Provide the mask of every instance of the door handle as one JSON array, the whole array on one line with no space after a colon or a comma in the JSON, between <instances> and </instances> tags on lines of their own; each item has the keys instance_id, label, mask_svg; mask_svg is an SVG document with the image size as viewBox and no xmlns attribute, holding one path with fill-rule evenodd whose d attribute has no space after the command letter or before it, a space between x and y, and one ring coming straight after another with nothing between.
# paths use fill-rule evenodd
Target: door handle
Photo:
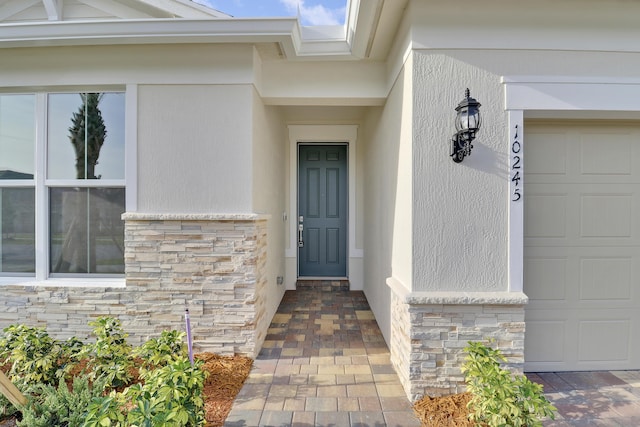
<instances>
[{"instance_id":1,"label":"door handle","mask_svg":"<svg viewBox=\"0 0 640 427\"><path fill-rule=\"evenodd\" d=\"M300 223L298 226L298 247L300 248L304 247L303 234L303 224Z\"/></svg>"}]
</instances>

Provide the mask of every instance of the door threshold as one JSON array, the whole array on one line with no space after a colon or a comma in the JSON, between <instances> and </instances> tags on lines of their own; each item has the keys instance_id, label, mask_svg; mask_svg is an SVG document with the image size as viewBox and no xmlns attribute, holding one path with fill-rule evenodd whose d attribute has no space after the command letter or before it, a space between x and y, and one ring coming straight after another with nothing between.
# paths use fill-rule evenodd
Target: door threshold
<instances>
[{"instance_id":1,"label":"door threshold","mask_svg":"<svg viewBox=\"0 0 640 427\"><path fill-rule=\"evenodd\" d=\"M306 289L309 290L338 291L350 291L350 284L348 279L344 278L329 278L323 277L321 278L299 278L296 282L296 290Z\"/></svg>"}]
</instances>

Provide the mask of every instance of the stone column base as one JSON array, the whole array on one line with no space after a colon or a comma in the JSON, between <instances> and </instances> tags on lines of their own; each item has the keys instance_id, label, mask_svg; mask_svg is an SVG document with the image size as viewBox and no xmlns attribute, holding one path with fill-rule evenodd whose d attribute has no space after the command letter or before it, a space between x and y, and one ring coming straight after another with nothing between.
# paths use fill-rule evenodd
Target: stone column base
<instances>
[{"instance_id":1,"label":"stone column base","mask_svg":"<svg viewBox=\"0 0 640 427\"><path fill-rule=\"evenodd\" d=\"M391 361L410 400L415 402L425 396L441 396L465 391L464 376L460 370L466 355L463 349L471 341L482 341L493 340L493 346L499 348L507 358L511 368L517 372L522 372L524 364L524 336L525 330L524 307L529 299L523 293L509 292L422 292L410 293L396 279L390 278L386 281L391 289L391 339L390 345Z\"/></svg>"}]
</instances>

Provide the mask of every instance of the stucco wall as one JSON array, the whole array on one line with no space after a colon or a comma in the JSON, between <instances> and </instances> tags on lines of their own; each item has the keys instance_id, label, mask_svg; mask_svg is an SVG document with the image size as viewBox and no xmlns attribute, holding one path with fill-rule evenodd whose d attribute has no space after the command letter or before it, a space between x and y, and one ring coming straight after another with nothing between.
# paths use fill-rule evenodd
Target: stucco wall
<instances>
[{"instance_id":1,"label":"stucco wall","mask_svg":"<svg viewBox=\"0 0 640 427\"><path fill-rule=\"evenodd\" d=\"M490 0L472 13L462 13L458 4L429 1L411 1L406 18L411 24L411 43L414 60L414 147L415 213L413 226L415 238L413 291L507 291L508 170L507 114L504 110L504 88L501 84L501 77L535 76L562 80L593 76L609 82L619 78L635 78L640 67L640 56L630 41L640 35L640 29L631 17L640 13L640 5L633 2L617 2L615 8L590 0L581 3L581 7L544 0L535 4L523 2L504 7L501 2ZM482 106L483 126L475 141L472 155L456 166L448 157L448 144L454 130L455 108L467 87ZM529 112L529 116L555 117L554 112Z\"/></svg>"},{"instance_id":2,"label":"stucco wall","mask_svg":"<svg viewBox=\"0 0 640 427\"><path fill-rule=\"evenodd\" d=\"M138 209L143 212L226 213L251 212L252 208L252 135L251 110L253 105L251 85L141 85L138 89L138 167L139 189Z\"/></svg>"},{"instance_id":3,"label":"stucco wall","mask_svg":"<svg viewBox=\"0 0 640 427\"><path fill-rule=\"evenodd\" d=\"M506 116L502 109L502 89L499 76L437 52L417 51L414 55L414 176L415 194L414 235L419 236L414 245L414 291L494 291L507 289L507 189ZM472 155L459 164L454 163L449 156L450 140L455 131L454 120L456 113L454 109L464 96L465 87L470 88L472 96L482 103L481 112L485 120L474 144Z\"/></svg>"},{"instance_id":4,"label":"stucco wall","mask_svg":"<svg viewBox=\"0 0 640 427\"><path fill-rule=\"evenodd\" d=\"M263 214L268 214L269 218L267 222L267 257L264 272L264 281L265 285L260 291L258 298L262 299L265 307L265 315L260 319L261 325L257 325L257 330L267 330L272 318L278 307L285 290L284 281L278 285L277 278L284 277L285 225L282 215L285 210L285 183L287 140L281 112L278 107L265 106L256 92L253 92L252 127L253 149L252 163L253 211Z\"/></svg>"},{"instance_id":5,"label":"stucco wall","mask_svg":"<svg viewBox=\"0 0 640 427\"><path fill-rule=\"evenodd\" d=\"M495 50L414 50L414 99L415 103L414 126L415 209L414 234L421 237L415 241L414 291L503 291L508 289L507 232L508 170L507 115L504 109L504 90L500 77L526 75L566 77L604 76L625 78L631 76L631 70L640 69L640 55L631 53L496 51ZM455 107L462 98L466 87L470 88L472 96L482 103L483 126L475 141L472 155L458 165L448 158L448 143L454 131Z\"/></svg>"},{"instance_id":6,"label":"stucco wall","mask_svg":"<svg viewBox=\"0 0 640 427\"><path fill-rule=\"evenodd\" d=\"M36 48L3 48L2 53L2 88L15 87L26 90L33 87L44 90L57 88L89 90L107 86L116 86L122 88L127 84L249 84L253 81L252 65L253 51L251 46L237 45L228 46L222 45L189 44L185 45L167 45L91 46Z\"/></svg>"},{"instance_id":7,"label":"stucco wall","mask_svg":"<svg viewBox=\"0 0 640 427\"><path fill-rule=\"evenodd\" d=\"M372 109L367 118L363 127L364 176L365 230L364 237L365 257L364 264L365 270L364 291L387 342L390 337L390 292L385 283L388 277L394 277L410 290L412 285L412 249L413 239L411 227L413 211L413 204L411 119L412 103L410 73L401 72L384 107ZM411 68L411 60L406 67Z\"/></svg>"}]
</instances>

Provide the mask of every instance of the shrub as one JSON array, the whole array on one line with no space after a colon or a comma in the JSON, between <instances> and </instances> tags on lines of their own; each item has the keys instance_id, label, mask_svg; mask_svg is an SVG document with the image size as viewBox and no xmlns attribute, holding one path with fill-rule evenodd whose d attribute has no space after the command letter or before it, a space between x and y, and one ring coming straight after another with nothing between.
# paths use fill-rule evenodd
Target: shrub
<instances>
[{"instance_id":1,"label":"shrub","mask_svg":"<svg viewBox=\"0 0 640 427\"><path fill-rule=\"evenodd\" d=\"M58 363L63 351L61 343L49 336L44 327L31 327L23 325L13 325L4 329L4 337L0 343L4 348L2 356L5 363L10 362L12 365L9 375L12 381L21 381L28 384L42 383L47 384L54 384L56 380L56 373L59 367Z\"/></svg>"},{"instance_id":2,"label":"shrub","mask_svg":"<svg viewBox=\"0 0 640 427\"><path fill-rule=\"evenodd\" d=\"M202 397L205 375L201 367L204 362L198 361L192 366L187 357L178 357L164 367L143 373L145 384L136 384L126 389L121 393L112 392L109 396L94 400L89 406L88 413L83 427L122 427L126 426L147 427L163 426L165 427L200 426L204 424L204 401ZM124 408L127 403L132 408L125 414Z\"/></svg>"},{"instance_id":3,"label":"shrub","mask_svg":"<svg viewBox=\"0 0 640 427\"><path fill-rule=\"evenodd\" d=\"M94 398L88 406L88 411L82 427L123 427L129 425L124 423L126 416L124 411L125 405L124 396L114 391L108 396Z\"/></svg>"},{"instance_id":4,"label":"shrub","mask_svg":"<svg viewBox=\"0 0 640 427\"><path fill-rule=\"evenodd\" d=\"M128 420L132 425L153 427L159 425L170 427L191 426L199 426L204 424L204 401L202 395L205 378L205 374L201 367L204 362L196 361L193 367L187 357L178 357L164 367L143 373L144 385L137 384L129 388L125 393L133 399L136 405L128 414Z\"/></svg>"},{"instance_id":5,"label":"shrub","mask_svg":"<svg viewBox=\"0 0 640 427\"><path fill-rule=\"evenodd\" d=\"M41 427L47 426L82 427L123 427L164 426L169 427L200 426L205 424L203 392L206 373L201 369L204 362L198 360L192 365L188 358L183 332L167 331L134 351L126 341L127 336L118 320L110 317L101 317L90 323L97 339L94 344L83 345L75 337L63 343L50 338L42 328L33 328L22 325L15 325L5 329L5 334L0 340L0 361L12 364L13 380L29 399L28 404L20 408L23 417L18 426ZM79 370L73 367L82 361L86 362L83 373L75 378L70 389L64 376ZM134 355L143 358L139 378L143 383L130 386L135 374ZM7 401L0 399L0 409L6 416L17 410ZM56 375L60 378L56 386L53 381ZM105 395L105 390L111 390L110 395Z\"/></svg>"},{"instance_id":6,"label":"shrub","mask_svg":"<svg viewBox=\"0 0 640 427\"><path fill-rule=\"evenodd\" d=\"M134 361L131 347L125 339L129 336L123 330L119 320L111 317L100 317L88 324L93 327L93 332L96 337L95 343L91 345L85 345L82 350L76 356L77 360L87 359L88 362L86 366L90 379L104 379L110 388L120 388L129 384L133 378Z\"/></svg>"},{"instance_id":7,"label":"shrub","mask_svg":"<svg viewBox=\"0 0 640 427\"><path fill-rule=\"evenodd\" d=\"M22 420L17 423L18 426L35 427L63 426L74 427L79 427L83 424L88 406L92 399L102 395L104 388L104 384L100 382L90 383L86 376L81 376L74 379L71 391L66 383L61 380L57 388L47 384L37 384L28 388L27 393L31 394L28 404L21 408L22 414Z\"/></svg>"},{"instance_id":8,"label":"shrub","mask_svg":"<svg viewBox=\"0 0 640 427\"><path fill-rule=\"evenodd\" d=\"M479 342L469 342L465 349L467 356L462 369L465 375L468 390L472 395L469 407L471 412L470 419L480 425L485 425L489 427L535 427L542 426L541 418L546 417L553 419L556 409L544 396L542 386L529 380L523 375L515 376L499 365L507 360L499 350L490 348Z\"/></svg>"},{"instance_id":9,"label":"shrub","mask_svg":"<svg viewBox=\"0 0 640 427\"><path fill-rule=\"evenodd\" d=\"M163 331L160 336L149 340L139 347L134 350L134 356L141 358L144 368L152 368L165 366L177 358L183 357L187 357L187 347L184 341L186 333L173 330L171 331Z\"/></svg>"}]
</instances>

